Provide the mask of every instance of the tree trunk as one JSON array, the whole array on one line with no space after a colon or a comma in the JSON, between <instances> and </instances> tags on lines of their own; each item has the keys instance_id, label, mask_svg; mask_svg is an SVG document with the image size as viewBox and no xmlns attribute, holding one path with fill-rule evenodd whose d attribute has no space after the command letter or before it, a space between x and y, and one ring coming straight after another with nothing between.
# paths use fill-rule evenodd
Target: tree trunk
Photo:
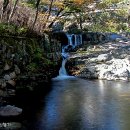
<instances>
[{"instance_id":1,"label":"tree trunk","mask_svg":"<svg viewBox=\"0 0 130 130\"><path fill-rule=\"evenodd\" d=\"M32 30L33 30L37 20L38 14L38 9L40 2L40 0L37 0L36 7L36 13L34 21L32 26Z\"/></svg>"},{"instance_id":2,"label":"tree trunk","mask_svg":"<svg viewBox=\"0 0 130 130\"><path fill-rule=\"evenodd\" d=\"M13 16L15 12L16 7L19 0L16 0L14 4L13 8L10 14L8 20L8 24L10 21L10 20Z\"/></svg>"},{"instance_id":3,"label":"tree trunk","mask_svg":"<svg viewBox=\"0 0 130 130\"><path fill-rule=\"evenodd\" d=\"M7 7L9 3L9 0L4 0L2 8L0 12L1 12L0 20L1 19L2 20L4 12L5 12Z\"/></svg>"},{"instance_id":4,"label":"tree trunk","mask_svg":"<svg viewBox=\"0 0 130 130\"><path fill-rule=\"evenodd\" d=\"M51 0L51 2L49 8L47 17L45 21L44 28L46 28L46 24L48 23L49 18L51 14L53 2L55 0Z\"/></svg>"},{"instance_id":5,"label":"tree trunk","mask_svg":"<svg viewBox=\"0 0 130 130\"><path fill-rule=\"evenodd\" d=\"M79 13L79 17L75 14L77 13L73 13L73 15L74 15L76 19L78 24L79 24L80 29L82 30L82 15L81 17Z\"/></svg>"},{"instance_id":6,"label":"tree trunk","mask_svg":"<svg viewBox=\"0 0 130 130\"><path fill-rule=\"evenodd\" d=\"M83 27L82 26L83 21L82 14L80 14L79 19L79 25L82 32Z\"/></svg>"},{"instance_id":7,"label":"tree trunk","mask_svg":"<svg viewBox=\"0 0 130 130\"><path fill-rule=\"evenodd\" d=\"M53 20L49 25L48 28L51 28L57 19L60 14L63 10L64 9L60 9L57 14L55 18Z\"/></svg>"}]
</instances>

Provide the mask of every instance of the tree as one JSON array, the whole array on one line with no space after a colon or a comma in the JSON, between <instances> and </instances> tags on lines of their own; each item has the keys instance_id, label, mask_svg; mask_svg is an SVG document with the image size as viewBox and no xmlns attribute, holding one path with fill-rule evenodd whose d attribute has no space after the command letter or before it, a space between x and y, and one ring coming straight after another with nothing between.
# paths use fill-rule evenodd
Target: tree
<instances>
[{"instance_id":1,"label":"tree","mask_svg":"<svg viewBox=\"0 0 130 130\"><path fill-rule=\"evenodd\" d=\"M38 13L39 10L38 9L40 2L40 0L37 0L36 5L35 4L36 11L35 18L33 23L32 28L34 28L36 21L37 21ZM32 30L33 30L33 29L32 29Z\"/></svg>"},{"instance_id":2,"label":"tree","mask_svg":"<svg viewBox=\"0 0 130 130\"><path fill-rule=\"evenodd\" d=\"M44 28L46 28L46 25L48 21L51 14L53 4L54 0L50 0L50 3L48 9L48 13L44 24Z\"/></svg>"},{"instance_id":3,"label":"tree","mask_svg":"<svg viewBox=\"0 0 130 130\"><path fill-rule=\"evenodd\" d=\"M51 28L52 26L58 18L62 18L60 17L67 15L65 14L70 15L74 15L76 19L78 24L79 24L81 29L82 29L83 15L84 11L83 13L84 10L83 9L85 4L88 4L92 2L94 0L62 0L58 1L60 0L51 1L51 2L52 3L48 4L49 2L46 1L45 3L45 0L41 0L43 1L43 4L47 4L49 9L48 8L48 13L45 24L46 24L50 21L49 17L51 16L52 10L53 8L55 11L55 17L52 19L51 20L50 24L47 26L45 26Z\"/></svg>"},{"instance_id":4,"label":"tree","mask_svg":"<svg viewBox=\"0 0 130 130\"><path fill-rule=\"evenodd\" d=\"M14 5L8 19L8 24L10 21L10 20L13 16L17 5L19 0L15 0Z\"/></svg>"},{"instance_id":5,"label":"tree","mask_svg":"<svg viewBox=\"0 0 130 130\"><path fill-rule=\"evenodd\" d=\"M90 30L94 30L94 27L96 31L97 31L102 29L104 32L105 28L109 31L112 27L115 31L118 27L119 28L117 25L118 21L120 25L124 28L123 21L129 21L129 14L128 17L125 11L127 9L118 9L116 2L117 3L118 3L123 0L103 0L99 2L96 0L20 0L22 1L17 0L4 0L2 3L2 7L1 20L3 16L4 11L5 12L4 16L10 14L7 22L9 23L11 22L19 26L26 26L37 32L41 33L46 30L50 30L53 26L54 23L58 21L59 22L66 23L66 21L69 21L69 23L75 22L75 20L79 28L78 29L82 30L86 27L86 28L90 28ZM28 14L25 10L19 6L23 6L23 2L25 8L29 8L30 12ZM24 22L20 22L22 21L26 21L26 23ZM18 6L21 8L16 8ZM10 12L10 7L12 8ZM12 1L13 1L14 4L12 4ZM7 6L10 5L12 6ZM23 14L25 13L26 15ZM23 19L25 18L26 20ZM121 22L122 19L122 24ZM84 24L87 23L86 25Z\"/></svg>"},{"instance_id":6,"label":"tree","mask_svg":"<svg viewBox=\"0 0 130 130\"><path fill-rule=\"evenodd\" d=\"M42 4L48 8L46 12L45 11L45 15L44 28L46 29L51 28L55 22L59 17L61 13L64 9L63 1L55 0L49 0L51 1L46 0L42 0L41 4ZM54 16L50 18L50 15L51 17L53 12L55 15L52 15Z\"/></svg>"},{"instance_id":7,"label":"tree","mask_svg":"<svg viewBox=\"0 0 130 130\"><path fill-rule=\"evenodd\" d=\"M124 31L124 24L127 20L127 6L126 8L122 7L125 5L123 4L122 6L122 0L103 0L102 2L98 3L96 7L98 11L99 12L94 13L93 11L92 22L91 26L89 26L90 30L92 31L96 30L94 31L112 32L118 32L123 29Z\"/></svg>"},{"instance_id":8,"label":"tree","mask_svg":"<svg viewBox=\"0 0 130 130\"><path fill-rule=\"evenodd\" d=\"M88 5L93 4L94 0L67 0L65 1L66 9L66 13L70 13L69 14L74 16L76 20L78 25L79 25L79 26L82 31L83 26L82 28L82 23L85 21L86 15L90 10L88 7Z\"/></svg>"},{"instance_id":9,"label":"tree","mask_svg":"<svg viewBox=\"0 0 130 130\"><path fill-rule=\"evenodd\" d=\"M6 10L7 7L9 3L9 0L4 0L3 2L3 6L2 7L0 19L2 20L3 15Z\"/></svg>"}]
</instances>

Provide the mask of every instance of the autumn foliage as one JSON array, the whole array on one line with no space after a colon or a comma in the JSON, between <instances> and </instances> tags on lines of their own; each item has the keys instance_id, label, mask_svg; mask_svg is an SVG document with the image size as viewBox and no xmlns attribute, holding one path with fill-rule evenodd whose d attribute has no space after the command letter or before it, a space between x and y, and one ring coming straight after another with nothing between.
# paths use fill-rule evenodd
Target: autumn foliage
<instances>
[{"instance_id":1,"label":"autumn foliage","mask_svg":"<svg viewBox=\"0 0 130 130\"><path fill-rule=\"evenodd\" d=\"M121 17L126 15L122 15L118 13L118 15L115 10L114 13L114 19L107 19L112 17L105 17L105 19L104 20L104 15L110 9L111 5L115 5L121 1L122 0L103 0L99 2L100 1L94 0L25 0L3 0L5 1L0 1L0 22L3 23L7 23L8 25L12 25L12 24L18 27L26 28L30 32L34 32L41 35L42 34L46 31L51 31L52 27L56 21L65 22L69 19L67 19L68 15L71 19L72 15L74 18L69 21L71 22L75 21L79 26L82 31L83 27L83 23L90 23L97 27L99 25L101 29L102 24L105 27L104 25L111 25L111 27L113 27L112 25L115 25L115 16L120 18ZM97 10L101 12L99 17L98 13L96 13ZM91 28L91 26L88 27ZM111 9L110 12L111 14Z\"/></svg>"}]
</instances>

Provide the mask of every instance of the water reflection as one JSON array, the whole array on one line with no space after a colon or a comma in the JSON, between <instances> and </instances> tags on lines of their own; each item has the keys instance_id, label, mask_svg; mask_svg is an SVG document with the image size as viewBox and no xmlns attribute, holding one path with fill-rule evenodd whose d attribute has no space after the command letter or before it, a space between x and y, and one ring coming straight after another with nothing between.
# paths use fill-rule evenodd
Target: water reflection
<instances>
[{"instance_id":1,"label":"water reflection","mask_svg":"<svg viewBox=\"0 0 130 130\"><path fill-rule=\"evenodd\" d=\"M130 113L129 109L130 105L130 86L129 88L130 83L128 82L115 82L111 81L95 80L94 81L75 78L70 78L72 79L68 79L52 81L52 85L53 89L46 98L45 101L45 105L40 112L39 110L35 119L34 118L35 123L30 122L33 129L34 130L130 130Z\"/></svg>"}]
</instances>

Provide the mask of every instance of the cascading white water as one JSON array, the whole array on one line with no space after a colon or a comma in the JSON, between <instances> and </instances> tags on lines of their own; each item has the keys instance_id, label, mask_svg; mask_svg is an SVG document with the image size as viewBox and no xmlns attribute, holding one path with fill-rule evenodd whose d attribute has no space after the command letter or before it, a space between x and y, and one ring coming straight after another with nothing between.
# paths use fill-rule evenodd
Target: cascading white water
<instances>
[{"instance_id":1,"label":"cascading white water","mask_svg":"<svg viewBox=\"0 0 130 130\"><path fill-rule=\"evenodd\" d=\"M69 77L73 78L73 76L68 76L67 72L65 68L65 65L67 61L67 59L69 56L69 54L65 51L70 47L68 46L72 46L72 50L73 49L77 46L81 44L82 44L82 35L70 34L65 35L67 36L68 40L68 45L62 47L62 53L61 53L63 58L62 63L62 65L59 71L59 76L58 76L55 78L53 79L58 80L56 79L60 80L59 79L61 80L65 78L69 78L67 77L71 78Z\"/></svg>"},{"instance_id":2,"label":"cascading white water","mask_svg":"<svg viewBox=\"0 0 130 130\"><path fill-rule=\"evenodd\" d=\"M67 59L63 59L61 68L60 68L59 72L59 76L67 76L68 75L66 71L65 66Z\"/></svg>"},{"instance_id":3,"label":"cascading white water","mask_svg":"<svg viewBox=\"0 0 130 130\"><path fill-rule=\"evenodd\" d=\"M62 53L62 58L63 58L61 67L59 71L59 75L55 78L52 79L55 80L62 80L68 78L70 78L70 75L69 77L65 68L65 65L67 61L68 56L69 56L67 52L65 52L66 46L62 48L62 52L61 55Z\"/></svg>"},{"instance_id":4,"label":"cascading white water","mask_svg":"<svg viewBox=\"0 0 130 130\"><path fill-rule=\"evenodd\" d=\"M73 45L72 36L74 35L67 34L66 37L67 35L68 41L68 45L74 46Z\"/></svg>"},{"instance_id":5,"label":"cascading white water","mask_svg":"<svg viewBox=\"0 0 130 130\"><path fill-rule=\"evenodd\" d=\"M65 53L65 49L67 49L67 46L63 46L65 47L62 47L62 54L61 52L63 60L62 61L62 65L59 71L59 76L67 76L68 75L66 69L65 70L65 65L67 61L67 59L69 55L66 51Z\"/></svg>"},{"instance_id":6,"label":"cascading white water","mask_svg":"<svg viewBox=\"0 0 130 130\"><path fill-rule=\"evenodd\" d=\"M67 61L68 56L69 56L67 52L66 51L66 50L69 45L73 46L71 47L74 48L79 45L82 44L82 36L80 33L79 35L73 34L67 34L68 41L68 45L67 45L63 47L62 48L62 56L63 58L62 65L59 71L59 76L67 76L68 75L65 68L65 65Z\"/></svg>"},{"instance_id":7,"label":"cascading white water","mask_svg":"<svg viewBox=\"0 0 130 130\"><path fill-rule=\"evenodd\" d=\"M82 35L80 34L67 34L68 41L68 45L71 45L73 49L77 46L82 44Z\"/></svg>"}]
</instances>

